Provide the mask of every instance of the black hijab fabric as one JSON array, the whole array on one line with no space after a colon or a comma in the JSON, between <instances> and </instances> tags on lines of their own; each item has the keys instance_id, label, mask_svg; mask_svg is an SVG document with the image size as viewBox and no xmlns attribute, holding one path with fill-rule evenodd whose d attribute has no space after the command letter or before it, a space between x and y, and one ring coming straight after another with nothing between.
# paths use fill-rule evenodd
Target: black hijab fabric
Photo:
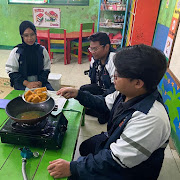
<instances>
[{"instance_id":1,"label":"black hijab fabric","mask_svg":"<svg viewBox=\"0 0 180 180\"><path fill-rule=\"evenodd\" d=\"M32 29L36 35L36 28L34 24L32 22L28 21L24 21L20 24L19 28L19 31L23 42L22 34L23 36L24 31L28 28Z\"/></svg>"},{"instance_id":2,"label":"black hijab fabric","mask_svg":"<svg viewBox=\"0 0 180 180\"><path fill-rule=\"evenodd\" d=\"M24 21L20 24L19 29L19 31L21 36L22 42L23 43L16 46L19 47L23 49L24 50L23 55L24 53L24 61L26 61L27 69L27 74L28 76L37 75L38 71L38 58L37 54L38 52L39 44L35 43L33 45L29 45L25 43L22 36L25 30L28 28L32 29L36 35L36 28L32 22L28 21Z\"/></svg>"}]
</instances>

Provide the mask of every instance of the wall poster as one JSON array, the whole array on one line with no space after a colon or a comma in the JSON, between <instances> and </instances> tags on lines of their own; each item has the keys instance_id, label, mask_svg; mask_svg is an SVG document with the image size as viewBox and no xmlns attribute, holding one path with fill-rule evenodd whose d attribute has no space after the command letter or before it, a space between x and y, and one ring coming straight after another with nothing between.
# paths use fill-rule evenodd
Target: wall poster
<instances>
[{"instance_id":1,"label":"wall poster","mask_svg":"<svg viewBox=\"0 0 180 180\"><path fill-rule=\"evenodd\" d=\"M177 31L179 22L180 6L180 0L177 0L176 3L176 4L173 15L171 23L169 30L168 36L166 42L165 48L164 49L164 53L169 60L172 52L174 39Z\"/></svg>"},{"instance_id":2,"label":"wall poster","mask_svg":"<svg viewBox=\"0 0 180 180\"><path fill-rule=\"evenodd\" d=\"M52 27L56 28L60 28L60 9L58 8L33 8L33 17L34 23L36 27L47 27L51 28Z\"/></svg>"}]
</instances>

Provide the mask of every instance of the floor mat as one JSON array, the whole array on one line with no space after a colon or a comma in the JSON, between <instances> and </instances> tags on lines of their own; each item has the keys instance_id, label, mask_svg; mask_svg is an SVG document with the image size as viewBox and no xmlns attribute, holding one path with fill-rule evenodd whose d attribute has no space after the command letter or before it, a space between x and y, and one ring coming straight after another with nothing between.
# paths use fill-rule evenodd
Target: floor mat
<instances>
[{"instance_id":1,"label":"floor mat","mask_svg":"<svg viewBox=\"0 0 180 180\"><path fill-rule=\"evenodd\" d=\"M6 97L13 89L10 85L10 81L9 78L4 78L0 77L0 99L2 99Z\"/></svg>"}]
</instances>

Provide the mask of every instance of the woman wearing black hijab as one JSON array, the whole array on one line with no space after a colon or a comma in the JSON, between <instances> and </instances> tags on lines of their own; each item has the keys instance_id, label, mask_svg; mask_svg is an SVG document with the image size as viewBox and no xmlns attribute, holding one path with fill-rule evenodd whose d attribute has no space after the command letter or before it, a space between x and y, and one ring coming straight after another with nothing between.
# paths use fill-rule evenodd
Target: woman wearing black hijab
<instances>
[{"instance_id":1,"label":"woman wearing black hijab","mask_svg":"<svg viewBox=\"0 0 180 180\"><path fill-rule=\"evenodd\" d=\"M19 29L19 30L22 40L22 44L17 44L11 52L7 62L6 64L6 68L5 68L10 78L11 86L15 88L13 89L20 90L24 90L27 88L31 89L32 88L47 87L48 90L54 90L48 81L48 76L50 72L50 60L49 55L47 51L44 47L37 43L36 42L36 29L33 23L29 21L24 21L20 24Z\"/></svg>"}]
</instances>

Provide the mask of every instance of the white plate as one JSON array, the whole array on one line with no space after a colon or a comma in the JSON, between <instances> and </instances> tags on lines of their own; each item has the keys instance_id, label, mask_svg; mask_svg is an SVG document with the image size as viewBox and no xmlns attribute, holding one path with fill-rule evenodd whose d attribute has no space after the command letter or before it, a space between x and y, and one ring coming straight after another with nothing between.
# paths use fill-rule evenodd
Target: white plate
<instances>
[{"instance_id":1,"label":"white plate","mask_svg":"<svg viewBox=\"0 0 180 180\"><path fill-rule=\"evenodd\" d=\"M50 97L54 99L55 103L56 104L58 108L57 111L53 111L50 113L54 116L57 116L62 110L67 100L67 99L62 96L55 94L58 92L56 91L49 91L48 89L48 95L49 93Z\"/></svg>"},{"instance_id":2,"label":"white plate","mask_svg":"<svg viewBox=\"0 0 180 180\"><path fill-rule=\"evenodd\" d=\"M36 89L40 89L38 88L31 88L33 89L29 89L24 92L22 96L22 98L26 103L35 104L43 103L49 100L50 98L50 96L46 90L47 96L47 97L46 101L41 102L37 103L30 102L26 101L24 96L27 91L31 90L32 92ZM45 92L44 90L43 92Z\"/></svg>"}]
</instances>

